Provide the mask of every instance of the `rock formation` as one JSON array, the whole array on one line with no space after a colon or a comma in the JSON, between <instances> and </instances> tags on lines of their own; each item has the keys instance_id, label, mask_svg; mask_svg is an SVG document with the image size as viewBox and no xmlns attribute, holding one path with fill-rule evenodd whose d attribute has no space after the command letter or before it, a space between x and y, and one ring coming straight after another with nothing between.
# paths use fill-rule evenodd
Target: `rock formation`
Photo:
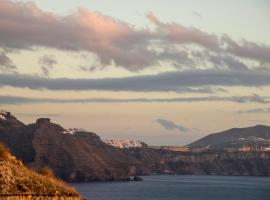
<instances>
[{"instance_id":1,"label":"rock formation","mask_svg":"<svg viewBox=\"0 0 270 200\"><path fill-rule=\"evenodd\" d=\"M68 181L77 181L81 182L90 181L124 181L129 180L130 172L137 168L141 163L120 149L114 147L106 144L96 134L80 130L76 131L72 134L67 134L67 130L59 125L50 122L50 119L44 118L38 120L33 124L25 125L16 121L15 124L6 122L6 119L0 119L0 125L6 127L0 131L0 142L3 142L17 158L21 159L24 163L34 169L38 169L47 166L49 166L59 178Z\"/></svg>"},{"instance_id":2,"label":"rock formation","mask_svg":"<svg viewBox=\"0 0 270 200\"><path fill-rule=\"evenodd\" d=\"M130 176L149 174L206 174L239 175L270 176L270 151L258 147L267 147L270 133L270 127L262 126L257 126L244 129L233 129L217 134L213 134L193 143L182 151L177 148L159 148L143 145L139 147L119 148L109 145L102 141L98 135L81 129L65 129L59 125L52 123L50 119L45 118L39 119L33 124L26 125L19 121L8 112L2 112L0 120L0 142L4 143L17 158L23 161L24 164L36 170L40 169L47 166L51 168L56 176L67 181L83 182L94 181L126 181L130 180ZM252 148L255 144L256 148Z\"/></svg>"}]
</instances>

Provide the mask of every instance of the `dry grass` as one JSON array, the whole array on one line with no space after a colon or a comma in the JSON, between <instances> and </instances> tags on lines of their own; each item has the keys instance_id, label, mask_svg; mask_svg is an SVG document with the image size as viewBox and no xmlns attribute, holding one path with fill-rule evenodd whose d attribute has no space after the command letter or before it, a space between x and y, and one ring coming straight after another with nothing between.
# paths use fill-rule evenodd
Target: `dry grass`
<instances>
[{"instance_id":1,"label":"dry grass","mask_svg":"<svg viewBox=\"0 0 270 200\"><path fill-rule=\"evenodd\" d=\"M6 195L15 197L12 199L32 199L27 196L31 195L36 197L34 199L46 199L48 196L51 199L60 199L64 197L67 197L62 199L81 199L79 195L74 188L68 186L65 182L54 177L53 171L49 168L45 167L39 170L39 173L35 172L28 168L23 166L22 163L9 153L8 149L2 144L0 144L0 162L1 166L0 177L0 183L2 183L2 191L0 191L0 200ZM17 198L18 195L21 195L21 198ZM39 198L40 195L43 198ZM6 197L3 199L7 199Z\"/></svg>"},{"instance_id":2,"label":"dry grass","mask_svg":"<svg viewBox=\"0 0 270 200\"><path fill-rule=\"evenodd\" d=\"M4 144L0 143L0 158L2 158L4 160L8 160L11 156L10 152L9 151L5 146Z\"/></svg>"},{"instance_id":3,"label":"dry grass","mask_svg":"<svg viewBox=\"0 0 270 200\"><path fill-rule=\"evenodd\" d=\"M54 173L52 169L46 166L45 167L38 169L37 172L38 173L44 176L49 177L54 177Z\"/></svg>"},{"instance_id":4,"label":"dry grass","mask_svg":"<svg viewBox=\"0 0 270 200\"><path fill-rule=\"evenodd\" d=\"M82 200L82 198L78 197L70 197L64 196L66 197L56 196L41 196L25 195L18 195L14 196L0 196L0 200Z\"/></svg>"},{"instance_id":5,"label":"dry grass","mask_svg":"<svg viewBox=\"0 0 270 200\"><path fill-rule=\"evenodd\" d=\"M53 195L51 194L60 195L64 195L77 194L77 193L75 189L69 186L63 181L58 179L53 176L53 172L48 168L44 168L41 172L44 174L39 174L35 172L24 167L21 169L24 175L24 176L17 175L18 179L18 181L16 181L21 183L21 188L26 188L27 190L31 189L30 190L40 194L48 194Z\"/></svg>"}]
</instances>

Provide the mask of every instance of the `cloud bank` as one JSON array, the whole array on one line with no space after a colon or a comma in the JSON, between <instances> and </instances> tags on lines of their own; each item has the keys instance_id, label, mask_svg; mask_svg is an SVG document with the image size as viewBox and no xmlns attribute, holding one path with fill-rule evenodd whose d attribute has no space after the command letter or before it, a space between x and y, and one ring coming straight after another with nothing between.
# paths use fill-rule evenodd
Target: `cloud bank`
<instances>
[{"instance_id":1,"label":"cloud bank","mask_svg":"<svg viewBox=\"0 0 270 200\"><path fill-rule=\"evenodd\" d=\"M18 74L0 74L0 86L7 86L23 88L57 90L94 90L119 91L158 92L172 91L177 92L212 92L210 86L244 86L249 87L270 86L270 71L250 70L245 71L223 70L190 70L188 71L165 72L155 75L145 75L128 77L118 78L87 79L50 78Z\"/></svg>"},{"instance_id":2,"label":"cloud bank","mask_svg":"<svg viewBox=\"0 0 270 200\"><path fill-rule=\"evenodd\" d=\"M156 16L152 13L148 13L146 17L153 26L153 29L143 28L139 29L128 23L103 14L91 11L83 7L79 8L76 12L66 16L61 16L41 10L35 3L27 3L8 0L0 0L0 48L29 49L37 47L44 47L57 49L67 51L87 51L95 54L99 59L102 66L107 66L111 64L122 67L131 71L138 71L148 67L161 64L160 61L170 61L178 65L189 65L187 66L202 64L202 62L194 63L194 60L201 60L192 55L194 49L185 45L196 45L208 51L215 56L221 56L225 57L224 63L239 64L239 59L244 58L252 59L262 63L270 63L270 46L255 43L247 40L235 41L227 35L219 36L201 30L193 27L189 27L173 22L169 23L163 22Z\"/></svg>"},{"instance_id":3,"label":"cloud bank","mask_svg":"<svg viewBox=\"0 0 270 200\"><path fill-rule=\"evenodd\" d=\"M266 104L270 103L270 97L253 94L249 96L229 96L225 97L213 96L191 97L167 98L128 98L124 99L116 98L82 98L72 99L50 98L33 98L20 96L16 96L0 95L0 104L6 104L4 105L13 104L31 104L36 103L34 104L49 103L150 103L154 102L163 103L170 103L193 102L212 102L210 101L219 102L223 102L246 103L251 103Z\"/></svg>"}]
</instances>

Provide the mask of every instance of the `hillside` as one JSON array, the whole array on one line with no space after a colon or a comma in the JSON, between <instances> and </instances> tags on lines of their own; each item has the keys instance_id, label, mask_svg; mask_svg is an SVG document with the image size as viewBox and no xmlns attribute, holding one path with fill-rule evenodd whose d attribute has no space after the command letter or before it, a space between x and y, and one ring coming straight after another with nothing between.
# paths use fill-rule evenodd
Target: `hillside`
<instances>
[{"instance_id":1,"label":"hillside","mask_svg":"<svg viewBox=\"0 0 270 200\"><path fill-rule=\"evenodd\" d=\"M2 144L0 144L0 198L23 199L29 198L34 199L58 199L77 200L81 199L77 192L72 188L68 186L63 182L54 178L52 175L46 174L42 175L35 172L23 166L23 164L13 156L6 150Z\"/></svg>"},{"instance_id":2,"label":"hillside","mask_svg":"<svg viewBox=\"0 0 270 200\"><path fill-rule=\"evenodd\" d=\"M211 134L196 141L188 145L189 148L201 148L220 149L243 150L261 150L265 149L266 150L270 149L270 128L269 126L257 125L258 126L243 128L235 128L231 129L218 133Z\"/></svg>"},{"instance_id":3,"label":"hillside","mask_svg":"<svg viewBox=\"0 0 270 200\"><path fill-rule=\"evenodd\" d=\"M160 174L202 174L239 175L270 176L270 151L268 151L269 145L269 127L265 126L258 126L240 129L232 129L219 133L210 135L200 140L189 145L188 148L160 148L148 146L142 142L139 146L135 143L117 141L115 146L107 144L101 140L99 136L93 133L80 129L66 129L59 125L51 122L48 118L37 119L35 123L26 125L18 120L8 112L3 112L0 121L0 142L4 143L17 158L23 161L23 163L34 170L38 170L47 166L51 168L56 176L61 179L72 182L107 181L129 181L131 175Z\"/></svg>"},{"instance_id":4,"label":"hillside","mask_svg":"<svg viewBox=\"0 0 270 200\"><path fill-rule=\"evenodd\" d=\"M4 119L0 119L0 125L5 126L5 129L0 129L0 141L4 143L11 151L15 155L27 165L34 169L38 169L48 165L59 178L68 181L76 181L83 182L88 181L129 180L129 174L136 168L140 167L142 165L138 161L119 149L105 143L96 134L80 130L73 130L72 135L70 132L59 125L50 122L50 119L45 118L39 119L35 123L27 125L15 121L15 123L7 122L7 117Z\"/></svg>"}]
</instances>

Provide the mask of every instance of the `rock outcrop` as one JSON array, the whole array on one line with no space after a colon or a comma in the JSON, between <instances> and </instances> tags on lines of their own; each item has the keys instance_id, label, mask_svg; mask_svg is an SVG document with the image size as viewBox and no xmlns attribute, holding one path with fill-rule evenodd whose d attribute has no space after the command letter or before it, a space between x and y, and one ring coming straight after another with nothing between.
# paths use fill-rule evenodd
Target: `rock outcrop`
<instances>
[{"instance_id":1,"label":"rock outcrop","mask_svg":"<svg viewBox=\"0 0 270 200\"><path fill-rule=\"evenodd\" d=\"M54 171L55 175L64 180L74 182L101 181L128 181L130 173L136 169L141 167L141 163L136 159L130 156L122 150L106 144L96 134L78 129L71 134L61 126L50 122L51 119L43 118L37 120L36 123L19 126L19 127L12 124L8 124L5 129L0 130L0 142L3 142L11 151L15 155L27 165L34 169L38 169L43 167L48 166ZM5 123L0 120L0 124Z\"/></svg>"}]
</instances>

